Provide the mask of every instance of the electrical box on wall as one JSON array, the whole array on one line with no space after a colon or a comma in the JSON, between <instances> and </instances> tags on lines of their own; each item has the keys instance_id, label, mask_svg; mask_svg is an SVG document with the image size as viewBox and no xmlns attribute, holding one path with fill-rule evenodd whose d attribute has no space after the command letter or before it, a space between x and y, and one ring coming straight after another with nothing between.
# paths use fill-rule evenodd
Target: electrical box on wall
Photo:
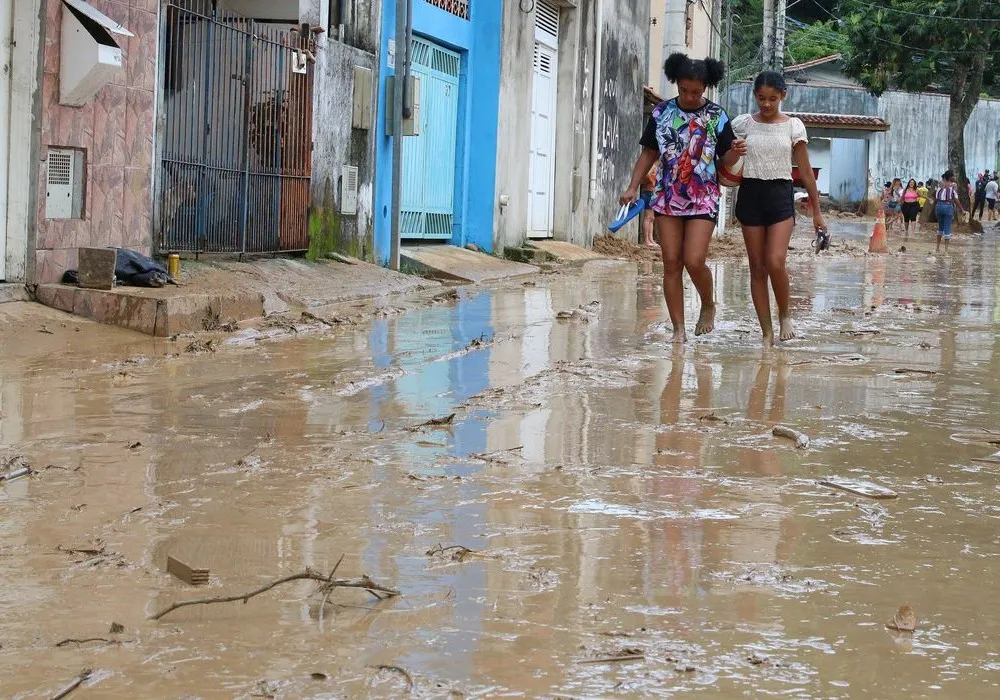
<instances>
[{"instance_id":1,"label":"electrical box on wall","mask_svg":"<svg viewBox=\"0 0 1000 700\"><path fill-rule=\"evenodd\" d=\"M117 73L123 69L123 52L112 35L116 34L128 37L135 36L125 28L82 0L62 0L63 7L61 29L60 60L60 104L72 106L82 106L88 103L103 86L113 81Z\"/></svg>"},{"instance_id":2,"label":"electrical box on wall","mask_svg":"<svg viewBox=\"0 0 1000 700\"><path fill-rule=\"evenodd\" d=\"M352 128L367 130L371 128L372 120L372 105L373 73L371 69L361 66L354 66Z\"/></svg>"},{"instance_id":3,"label":"electrical box on wall","mask_svg":"<svg viewBox=\"0 0 1000 700\"><path fill-rule=\"evenodd\" d=\"M358 176L358 168L355 166L342 165L341 188L341 214L348 215L356 215L358 208L358 191L359 187Z\"/></svg>"},{"instance_id":4,"label":"electrical box on wall","mask_svg":"<svg viewBox=\"0 0 1000 700\"><path fill-rule=\"evenodd\" d=\"M84 162L82 150L49 148L46 161L46 190L45 219L76 219L83 217L83 170Z\"/></svg>"},{"instance_id":5,"label":"electrical box on wall","mask_svg":"<svg viewBox=\"0 0 1000 700\"><path fill-rule=\"evenodd\" d=\"M411 75L408 82L412 106L410 119L404 118L402 131L404 136L420 136L420 102L421 82L419 77ZM389 76L386 81L386 136L393 136L393 120L395 76Z\"/></svg>"}]
</instances>

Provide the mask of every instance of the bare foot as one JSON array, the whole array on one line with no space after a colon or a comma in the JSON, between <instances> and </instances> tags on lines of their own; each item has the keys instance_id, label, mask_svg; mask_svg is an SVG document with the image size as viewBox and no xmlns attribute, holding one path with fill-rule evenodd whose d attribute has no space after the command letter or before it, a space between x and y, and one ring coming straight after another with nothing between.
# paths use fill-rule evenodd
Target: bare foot
<instances>
[{"instance_id":1,"label":"bare foot","mask_svg":"<svg viewBox=\"0 0 1000 700\"><path fill-rule=\"evenodd\" d=\"M714 330L714 326L716 307L715 303L703 303L701 309L699 318L695 328L695 335L698 336L710 333Z\"/></svg>"},{"instance_id":2,"label":"bare foot","mask_svg":"<svg viewBox=\"0 0 1000 700\"><path fill-rule=\"evenodd\" d=\"M681 327L682 328L675 328L673 332L672 341L675 344L684 344L687 340L685 328Z\"/></svg>"},{"instance_id":3,"label":"bare foot","mask_svg":"<svg viewBox=\"0 0 1000 700\"><path fill-rule=\"evenodd\" d=\"M651 248L657 249L660 247L659 244L653 241L644 241L644 246Z\"/></svg>"},{"instance_id":4,"label":"bare foot","mask_svg":"<svg viewBox=\"0 0 1000 700\"><path fill-rule=\"evenodd\" d=\"M793 328L790 317L786 317L779 319L780 333L779 337L781 341L787 341L795 338L795 334Z\"/></svg>"},{"instance_id":5,"label":"bare foot","mask_svg":"<svg viewBox=\"0 0 1000 700\"><path fill-rule=\"evenodd\" d=\"M774 341L772 333L765 333L762 337L762 345L765 349L774 347Z\"/></svg>"}]
</instances>

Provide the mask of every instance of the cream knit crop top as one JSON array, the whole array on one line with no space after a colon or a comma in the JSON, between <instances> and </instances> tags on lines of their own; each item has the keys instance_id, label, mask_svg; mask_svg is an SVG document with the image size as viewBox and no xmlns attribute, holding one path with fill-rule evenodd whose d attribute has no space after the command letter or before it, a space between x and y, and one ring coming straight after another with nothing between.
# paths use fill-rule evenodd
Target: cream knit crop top
<instances>
[{"instance_id":1,"label":"cream knit crop top","mask_svg":"<svg viewBox=\"0 0 1000 700\"><path fill-rule=\"evenodd\" d=\"M736 136L747 140L747 153L743 160L743 178L770 180L792 180L792 147L801 142L808 142L805 126L799 118L793 117L784 122L762 123L757 121L749 114L743 114L733 119L733 129Z\"/></svg>"}]
</instances>

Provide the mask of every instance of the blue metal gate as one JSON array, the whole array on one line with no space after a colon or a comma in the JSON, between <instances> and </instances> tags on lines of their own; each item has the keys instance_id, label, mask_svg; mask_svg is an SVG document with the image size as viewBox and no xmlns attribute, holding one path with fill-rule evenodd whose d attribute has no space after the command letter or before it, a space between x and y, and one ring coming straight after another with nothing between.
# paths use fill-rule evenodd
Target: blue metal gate
<instances>
[{"instance_id":1,"label":"blue metal gate","mask_svg":"<svg viewBox=\"0 0 1000 700\"><path fill-rule=\"evenodd\" d=\"M460 55L423 39L413 38L411 72L420 79L420 135L403 138L403 186L401 206L401 237L408 239L451 239L453 232L459 90Z\"/></svg>"}]
</instances>

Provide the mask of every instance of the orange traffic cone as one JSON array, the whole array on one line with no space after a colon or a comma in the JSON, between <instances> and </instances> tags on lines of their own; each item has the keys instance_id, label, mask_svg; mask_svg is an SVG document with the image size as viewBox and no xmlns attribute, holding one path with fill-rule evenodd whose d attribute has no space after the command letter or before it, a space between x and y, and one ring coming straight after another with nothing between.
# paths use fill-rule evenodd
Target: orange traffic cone
<instances>
[{"instance_id":1,"label":"orange traffic cone","mask_svg":"<svg viewBox=\"0 0 1000 700\"><path fill-rule=\"evenodd\" d=\"M869 253L874 253L881 254L888 253L887 240L887 236L885 224L884 212L880 210L876 218L876 221L870 238Z\"/></svg>"}]
</instances>

